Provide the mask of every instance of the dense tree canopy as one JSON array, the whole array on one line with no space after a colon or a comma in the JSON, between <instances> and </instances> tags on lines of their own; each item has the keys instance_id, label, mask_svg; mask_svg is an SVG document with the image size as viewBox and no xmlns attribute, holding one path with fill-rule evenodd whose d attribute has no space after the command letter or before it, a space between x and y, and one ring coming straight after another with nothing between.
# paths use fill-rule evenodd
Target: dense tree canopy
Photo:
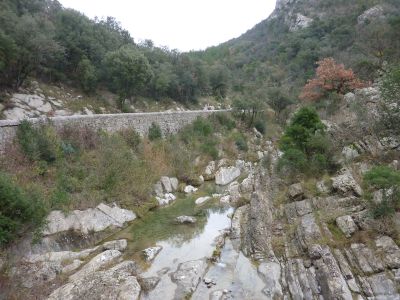
<instances>
[{"instance_id":1,"label":"dense tree canopy","mask_svg":"<svg viewBox=\"0 0 400 300\"><path fill-rule=\"evenodd\" d=\"M30 75L45 81L67 81L88 93L94 93L99 86L105 86L125 98L136 96L144 96L159 99L167 96L181 102L192 102L202 95L210 95L220 99L225 97L229 88L228 73L225 67L221 65L213 67L201 60L166 48L157 48L150 39L138 45L126 30L112 17L91 20L75 10L64 8L55 0L15 1L5 0L0 3L0 87L18 89Z\"/></svg>"},{"instance_id":2,"label":"dense tree canopy","mask_svg":"<svg viewBox=\"0 0 400 300\"><path fill-rule=\"evenodd\" d=\"M150 39L137 44L127 31L112 17L90 19L75 10L63 8L57 0L2 0L0 4L0 87L16 89L30 76L49 82L65 81L74 86L80 87L84 92L93 93L100 87L109 87L112 91L132 96L142 96L155 99L170 98L183 103L195 102L199 96L210 96L220 100L226 97L247 99L254 103L254 94L263 104L267 102L279 112L299 96L301 89L315 73L315 62L330 57L354 70L354 74L346 73L350 70L342 68L341 72L344 77L356 74L363 80L373 80L386 63L398 63L399 57L400 5L396 0L381 0L388 8L384 19L359 23L357 17L377 2L373 0L341 1L320 1L308 6L300 0L293 5L300 11L310 12L314 20L309 27L295 31L291 30L284 12L262 22L238 38L203 51L183 53L163 47L156 47ZM113 64L107 63L117 53L125 52L128 47L142 61L148 60L143 74L138 74L137 78L145 77L139 85L123 92L110 75L123 74L126 64ZM349 86L345 84L331 88L345 91ZM316 16L315 11L326 11L324 18ZM347 80L351 87L356 82Z\"/></svg>"}]
</instances>

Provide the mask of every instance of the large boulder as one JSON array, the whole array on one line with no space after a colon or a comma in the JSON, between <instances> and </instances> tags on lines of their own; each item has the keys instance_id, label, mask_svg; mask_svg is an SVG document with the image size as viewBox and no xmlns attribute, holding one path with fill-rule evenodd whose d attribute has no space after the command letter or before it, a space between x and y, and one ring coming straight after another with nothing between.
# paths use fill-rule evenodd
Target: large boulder
<instances>
[{"instance_id":1,"label":"large boulder","mask_svg":"<svg viewBox=\"0 0 400 300\"><path fill-rule=\"evenodd\" d=\"M362 272L366 274L370 274L380 272L384 270L384 265L380 257L376 256L373 250L364 244L360 243L354 243L350 245L351 252L358 266Z\"/></svg>"},{"instance_id":2,"label":"large boulder","mask_svg":"<svg viewBox=\"0 0 400 300\"><path fill-rule=\"evenodd\" d=\"M349 195L353 194L356 196L361 196L362 194L362 190L360 186L356 181L351 173L348 169L342 169L341 174L337 176L332 178L332 187L339 192L344 195Z\"/></svg>"},{"instance_id":3,"label":"large boulder","mask_svg":"<svg viewBox=\"0 0 400 300\"><path fill-rule=\"evenodd\" d=\"M178 286L175 292L175 299L185 299L189 295L194 292L202 277L206 269L207 265L206 261L203 259L196 260L185 262L180 264L176 272L172 273L171 276L172 281Z\"/></svg>"},{"instance_id":4,"label":"large boulder","mask_svg":"<svg viewBox=\"0 0 400 300\"><path fill-rule=\"evenodd\" d=\"M197 222L197 219L195 217L189 216L179 216L175 218L175 221L180 224L193 224Z\"/></svg>"},{"instance_id":5,"label":"large boulder","mask_svg":"<svg viewBox=\"0 0 400 300\"><path fill-rule=\"evenodd\" d=\"M359 154L357 150L354 147L350 146L345 146L342 151L342 155L346 162L352 161L354 159L359 156Z\"/></svg>"},{"instance_id":6,"label":"large boulder","mask_svg":"<svg viewBox=\"0 0 400 300\"><path fill-rule=\"evenodd\" d=\"M156 199L159 205L162 206L168 205L170 203L176 200L176 196L174 194L170 193L165 193L163 197L156 196Z\"/></svg>"},{"instance_id":7,"label":"large boulder","mask_svg":"<svg viewBox=\"0 0 400 300\"><path fill-rule=\"evenodd\" d=\"M171 183L170 178L166 176L162 176L160 180L161 183L164 191L167 193L169 193L173 192L173 189Z\"/></svg>"},{"instance_id":8,"label":"large boulder","mask_svg":"<svg viewBox=\"0 0 400 300\"><path fill-rule=\"evenodd\" d=\"M237 181L233 181L235 182L230 183L228 187L228 192L231 197L230 196L230 201L237 201L241 197L240 190L240 185Z\"/></svg>"},{"instance_id":9,"label":"large boulder","mask_svg":"<svg viewBox=\"0 0 400 300\"><path fill-rule=\"evenodd\" d=\"M262 275L266 284L265 288L263 290L264 294L271 299L279 299L283 298L282 287L280 283L281 271L281 267L279 263L272 261L267 261L269 262L264 262L259 265L258 269L258 273Z\"/></svg>"},{"instance_id":10,"label":"large boulder","mask_svg":"<svg viewBox=\"0 0 400 300\"><path fill-rule=\"evenodd\" d=\"M396 244L391 237L387 236L382 236L375 240L375 242L376 246L381 257L383 257L384 262L388 268L393 269L395 269L400 268L400 250L398 246Z\"/></svg>"},{"instance_id":11,"label":"large boulder","mask_svg":"<svg viewBox=\"0 0 400 300\"><path fill-rule=\"evenodd\" d=\"M162 249L162 246L155 246L153 247L147 248L142 251L145 259L147 261L151 261L155 259L155 258L159 253Z\"/></svg>"},{"instance_id":12,"label":"large boulder","mask_svg":"<svg viewBox=\"0 0 400 300\"><path fill-rule=\"evenodd\" d=\"M87 249L77 252L71 251L67 251L49 252L42 254L31 254L24 257L23 261L26 262L30 263L45 262L55 262L60 264L66 261L71 261L77 259L84 259L99 249L99 247L95 247L93 248Z\"/></svg>"},{"instance_id":13,"label":"large boulder","mask_svg":"<svg viewBox=\"0 0 400 300\"><path fill-rule=\"evenodd\" d=\"M179 180L175 177L170 177L170 183L173 190L174 191L176 191L178 188L179 184Z\"/></svg>"},{"instance_id":14,"label":"large boulder","mask_svg":"<svg viewBox=\"0 0 400 300\"><path fill-rule=\"evenodd\" d=\"M240 191L243 193L249 193L253 191L253 182L254 180L252 175L251 174L246 178L244 179L240 185Z\"/></svg>"},{"instance_id":15,"label":"large boulder","mask_svg":"<svg viewBox=\"0 0 400 300\"><path fill-rule=\"evenodd\" d=\"M157 286L161 279L161 278L154 276L155 277L138 278L138 281L143 291L147 292L152 290Z\"/></svg>"},{"instance_id":16,"label":"large boulder","mask_svg":"<svg viewBox=\"0 0 400 300\"><path fill-rule=\"evenodd\" d=\"M301 184L300 183L296 183L289 186L288 191L289 198L294 201L302 200L304 195L304 192Z\"/></svg>"},{"instance_id":17,"label":"large boulder","mask_svg":"<svg viewBox=\"0 0 400 300\"><path fill-rule=\"evenodd\" d=\"M135 276L134 276L137 272L137 265L132 261L125 261L108 270L93 273L87 276L76 278L76 279L57 289L48 297L48 300L82 300L80 299L91 300L105 299L114 300L130 300L139 299L141 288Z\"/></svg>"},{"instance_id":18,"label":"large boulder","mask_svg":"<svg viewBox=\"0 0 400 300\"><path fill-rule=\"evenodd\" d=\"M102 245L102 249L105 250L113 250L124 251L127 247L127 240L125 239L121 239L119 240L115 240L106 242Z\"/></svg>"},{"instance_id":19,"label":"large boulder","mask_svg":"<svg viewBox=\"0 0 400 300\"><path fill-rule=\"evenodd\" d=\"M92 232L97 232L102 231L109 227L122 227L127 222L134 220L137 216L132 211L120 208L116 205L109 206L103 203L94 208L90 208L83 211L77 210L67 213L57 210L50 213L46 219L47 225L43 232L44 235L49 235L70 230L80 231L85 234Z\"/></svg>"},{"instance_id":20,"label":"large boulder","mask_svg":"<svg viewBox=\"0 0 400 300\"><path fill-rule=\"evenodd\" d=\"M11 269L11 274L13 278L20 281L21 285L26 288L30 289L35 288L39 286L48 285L56 279L57 275L62 274L62 266L59 262L49 261L41 261L33 264L25 263Z\"/></svg>"},{"instance_id":21,"label":"large boulder","mask_svg":"<svg viewBox=\"0 0 400 300\"><path fill-rule=\"evenodd\" d=\"M216 162L214 161L210 161L206 167L203 173L203 176L206 181L211 180L213 180L215 177L216 166Z\"/></svg>"},{"instance_id":22,"label":"large boulder","mask_svg":"<svg viewBox=\"0 0 400 300\"><path fill-rule=\"evenodd\" d=\"M336 218L336 223L339 228L344 234L347 238L349 238L357 231L357 227L351 216L347 215L343 216Z\"/></svg>"},{"instance_id":23,"label":"large boulder","mask_svg":"<svg viewBox=\"0 0 400 300\"><path fill-rule=\"evenodd\" d=\"M186 185L184 188L184 192L187 194L190 194L195 192L199 189L197 188L196 188L190 185Z\"/></svg>"},{"instance_id":24,"label":"large boulder","mask_svg":"<svg viewBox=\"0 0 400 300\"><path fill-rule=\"evenodd\" d=\"M353 298L351 293L348 287L345 279L335 258L332 254L328 246L320 246L313 249L319 249L316 254L313 263L316 268L316 273L319 285L320 285L322 294L325 299L335 299L352 300Z\"/></svg>"},{"instance_id":25,"label":"large boulder","mask_svg":"<svg viewBox=\"0 0 400 300\"><path fill-rule=\"evenodd\" d=\"M370 286L374 296L375 296L374 299L387 299L389 300L400 299L400 294L399 294L395 284L392 279L390 279L388 275L384 272L383 273L375 274L367 278L367 282L368 282Z\"/></svg>"},{"instance_id":26,"label":"large boulder","mask_svg":"<svg viewBox=\"0 0 400 300\"><path fill-rule=\"evenodd\" d=\"M163 187L161 181L158 181L157 183L153 185L153 188L155 193L158 197L162 197L163 195L163 190L164 192Z\"/></svg>"},{"instance_id":27,"label":"large boulder","mask_svg":"<svg viewBox=\"0 0 400 300\"><path fill-rule=\"evenodd\" d=\"M222 167L216 172L215 177L215 181L217 185L226 185L230 183L234 180L240 176L241 172L239 168L231 166L232 167Z\"/></svg>"},{"instance_id":28,"label":"large boulder","mask_svg":"<svg viewBox=\"0 0 400 300\"><path fill-rule=\"evenodd\" d=\"M289 203L284 206L285 212L287 218L289 223L294 223L297 218L312 213L313 210L309 199L305 199L305 200L293 202Z\"/></svg>"},{"instance_id":29,"label":"large boulder","mask_svg":"<svg viewBox=\"0 0 400 300\"><path fill-rule=\"evenodd\" d=\"M303 249L303 250L307 250L310 246L318 242L322 237L322 235L319 227L315 220L315 218L313 214L308 214L301 217L299 226L297 228L296 233L296 237L299 244Z\"/></svg>"},{"instance_id":30,"label":"large boulder","mask_svg":"<svg viewBox=\"0 0 400 300\"><path fill-rule=\"evenodd\" d=\"M200 197L195 200L195 204L198 205L200 205L212 199L212 197L208 196L203 196L205 197Z\"/></svg>"},{"instance_id":31,"label":"large boulder","mask_svg":"<svg viewBox=\"0 0 400 300\"><path fill-rule=\"evenodd\" d=\"M93 258L86 264L77 272L70 276L70 281L73 281L77 279L85 277L90 274L95 272L101 268L111 263L116 261L122 254L120 251L116 250L107 250L97 255Z\"/></svg>"}]
</instances>

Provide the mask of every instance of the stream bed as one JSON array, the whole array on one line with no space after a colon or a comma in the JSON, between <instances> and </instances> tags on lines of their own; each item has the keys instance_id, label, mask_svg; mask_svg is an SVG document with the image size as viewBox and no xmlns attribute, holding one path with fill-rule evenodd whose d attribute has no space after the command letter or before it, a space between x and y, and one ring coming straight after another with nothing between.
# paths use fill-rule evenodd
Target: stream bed
<instances>
[{"instance_id":1,"label":"stream bed","mask_svg":"<svg viewBox=\"0 0 400 300\"><path fill-rule=\"evenodd\" d=\"M229 206L222 206L214 199L210 200L203 205L199 206L195 204L195 196L180 197L171 205L151 211L145 218L136 220L128 227L119 233L115 238L128 238L128 248L125 254L126 259L132 259L139 263L143 271L140 275L145 278L150 277L159 277L160 281L154 289L141 295L141 299L176 299L176 285L171 279L171 274L176 271L181 263L195 260L211 258L216 247L216 240L231 228L231 219L234 209ZM221 260L215 264L208 261L206 271L199 276L212 278L216 284L210 288L201 281L192 295L192 299L208 299L211 292L229 291L233 298L242 299L262 299L262 291L264 284L257 274L257 267L237 249L234 249L228 237L226 242L221 252ZM160 245L162 249L152 262L145 261L142 250ZM194 224L178 224L174 221L176 217L181 215L194 216L198 221Z\"/></svg>"}]
</instances>

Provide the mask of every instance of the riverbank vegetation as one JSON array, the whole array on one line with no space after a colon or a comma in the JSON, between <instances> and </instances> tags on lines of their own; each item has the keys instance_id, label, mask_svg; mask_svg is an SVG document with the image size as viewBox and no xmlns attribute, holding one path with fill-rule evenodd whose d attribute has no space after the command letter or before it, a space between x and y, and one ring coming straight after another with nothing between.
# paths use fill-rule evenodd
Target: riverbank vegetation
<instances>
[{"instance_id":1,"label":"riverbank vegetation","mask_svg":"<svg viewBox=\"0 0 400 300\"><path fill-rule=\"evenodd\" d=\"M140 216L157 204L153 195L153 185L164 175L177 177L181 182L194 185L198 184L198 178L202 173L206 164L211 160L223 158L234 158L242 156L247 159L256 156L248 154L249 147L247 141L250 131L245 123L229 114L216 114L206 119L200 118L184 128L176 135L171 135L161 138L161 132L158 126L154 124L148 136L142 137L130 128L117 133L95 132L86 128L74 128L66 127L57 132L49 121L35 126L24 120L19 127L15 142L7 150L1 161L0 200L0 207L19 208L5 211L14 213L1 215L0 244L5 244L14 238L27 226L38 227L48 211L56 209L67 211L75 209L84 209L96 206L99 202L114 203L132 209Z\"/></svg>"}]
</instances>

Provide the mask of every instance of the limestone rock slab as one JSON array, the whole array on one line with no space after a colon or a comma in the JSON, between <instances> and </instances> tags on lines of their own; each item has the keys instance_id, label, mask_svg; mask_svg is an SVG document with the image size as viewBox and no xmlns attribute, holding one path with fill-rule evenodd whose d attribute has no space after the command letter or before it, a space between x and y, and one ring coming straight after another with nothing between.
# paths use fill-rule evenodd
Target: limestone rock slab
<instances>
[{"instance_id":1,"label":"limestone rock slab","mask_svg":"<svg viewBox=\"0 0 400 300\"><path fill-rule=\"evenodd\" d=\"M241 172L239 168L231 166L232 167L222 167L216 172L215 177L215 181L217 185L226 185L230 183L234 180L240 176Z\"/></svg>"}]
</instances>

